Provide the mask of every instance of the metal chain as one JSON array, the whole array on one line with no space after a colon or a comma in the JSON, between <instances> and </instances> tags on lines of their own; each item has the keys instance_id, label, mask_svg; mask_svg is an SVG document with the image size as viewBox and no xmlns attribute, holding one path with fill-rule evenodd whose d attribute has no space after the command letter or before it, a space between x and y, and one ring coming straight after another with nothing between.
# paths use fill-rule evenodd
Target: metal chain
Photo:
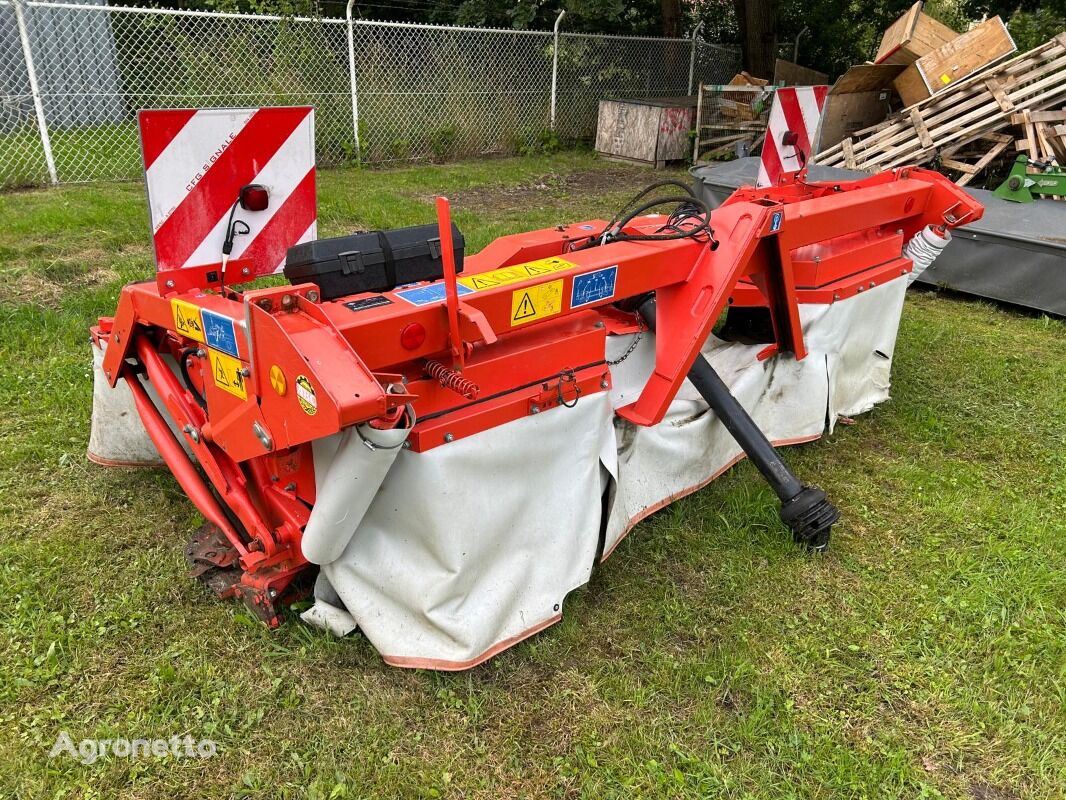
<instances>
[{"instance_id":1,"label":"metal chain","mask_svg":"<svg viewBox=\"0 0 1066 800\"><path fill-rule=\"evenodd\" d=\"M638 329L628 347L618 359L614 360L606 360L607 366L615 366L625 361L636 349L643 337L644 333L647 329L643 319L638 316L637 321Z\"/></svg>"}]
</instances>

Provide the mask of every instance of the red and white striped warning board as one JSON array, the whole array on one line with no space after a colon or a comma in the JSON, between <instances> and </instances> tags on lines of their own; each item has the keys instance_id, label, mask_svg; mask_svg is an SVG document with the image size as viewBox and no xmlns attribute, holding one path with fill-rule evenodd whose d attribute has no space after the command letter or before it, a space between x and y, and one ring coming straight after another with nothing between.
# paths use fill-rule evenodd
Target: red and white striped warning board
<instances>
[{"instance_id":1,"label":"red and white striped warning board","mask_svg":"<svg viewBox=\"0 0 1066 800\"><path fill-rule=\"evenodd\" d=\"M157 110L139 112L139 122L157 270L161 272L199 267L220 265L231 214L249 229L235 237L226 281L234 283L281 270L289 246L316 238L316 206L313 109L307 106L251 109ZM234 206L244 185L261 183L267 190L269 200L266 210L253 211ZM238 275L229 274L238 262L241 270Z\"/></svg>"},{"instance_id":2,"label":"red and white striped warning board","mask_svg":"<svg viewBox=\"0 0 1066 800\"><path fill-rule=\"evenodd\" d=\"M757 187L776 186L786 177L799 171L807 162L817 141L821 118L829 86L820 85L807 87L784 87L776 89L768 121L767 134L763 145Z\"/></svg>"}]
</instances>

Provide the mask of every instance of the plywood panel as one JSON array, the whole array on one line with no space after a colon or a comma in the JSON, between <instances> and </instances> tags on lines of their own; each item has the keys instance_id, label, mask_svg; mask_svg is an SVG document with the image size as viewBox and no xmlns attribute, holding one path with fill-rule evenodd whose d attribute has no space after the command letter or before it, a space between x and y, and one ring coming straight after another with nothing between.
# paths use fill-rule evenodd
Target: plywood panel
<instances>
[{"instance_id":1,"label":"plywood panel","mask_svg":"<svg viewBox=\"0 0 1066 800\"><path fill-rule=\"evenodd\" d=\"M912 64L903 71L892 84L905 106L911 106L930 96L925 80L919 71L917 64Z\"/></svg>"},{"instance_id":2,"label":"plywood panel","mask_svg":"<svg viewBox=\"0 0 1066 800\"><path fill-rule=\"evenodd\" d=\"M842 76L838 79L831 89L830 94L841 94L873 91L890 87L893 80L906 68L900 65L878 64L854 65Z\"/></svg>"},{"instance_id":3,"label":"plywood panel","mask_svg":"<svg viewBox=\"0 0 1066 800\"><path fill-rule=\"evenodd\" d=\"M828 83L828 75L824 73L778 58L775 63L774 78L775 85L782 86L805 86L824 85Z\"/></svg>"},{"instance_id":4,"label":"plywood panel","mask_svg":"<svg viewBox=\"0 0 1066 800\"><path fill-rule=\"evenodd\" d=\"M884 120L889 110L887 101L880 99L882 92L878 91L837 94L828 94L823 114L819 141L815 152L820 152L834 146L858 131Z\"/></svg>"},{"instance_id":5,"label":"plywood panel","mask_svg":"<svg viewBox=\"0 0 1066 800\"><path fill-rule=\"evenodd\" d=\"M689 134L690 130L694 127L695 109L691 107L669 107L661 109L656 155L655 159L657 163L667 161L688 159L691 145Z\"/></svg>"},{"instance_id":6,"label":"plywood panel","mask_svg":"<svg viewBox=\"0 0 1066 800\"><path fill-rule=\"evenodd\" d=\"M661 108L618 101L601 101L597 126L596 149L599 153L651 162L655 161L658 134L658 127Z\"/></svg>"}]
</instances>

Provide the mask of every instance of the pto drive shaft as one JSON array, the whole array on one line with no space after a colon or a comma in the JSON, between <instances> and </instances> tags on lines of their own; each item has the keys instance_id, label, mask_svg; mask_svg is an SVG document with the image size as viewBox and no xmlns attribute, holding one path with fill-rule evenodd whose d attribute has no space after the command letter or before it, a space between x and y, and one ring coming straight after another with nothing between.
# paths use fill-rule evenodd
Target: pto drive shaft
<instances>
[{"instance_id":1,"label":"pto drive shaft","mask_svg":"<svg viewBox=\"0 0 1066 800\"><path fill-rule=\"evenodd\" d=\"M831 527L839 518L839 511L830 503L821 489L802 484L781 458L773 446L702 354L698 354L687 375L688 379L702 396L781 500L780 519L792 530L794 540L817 552L824 551L828 546ZM654 297L640 304L639 311L653 332L656 324L656 310Z\"/></svg>"}]
</instances>

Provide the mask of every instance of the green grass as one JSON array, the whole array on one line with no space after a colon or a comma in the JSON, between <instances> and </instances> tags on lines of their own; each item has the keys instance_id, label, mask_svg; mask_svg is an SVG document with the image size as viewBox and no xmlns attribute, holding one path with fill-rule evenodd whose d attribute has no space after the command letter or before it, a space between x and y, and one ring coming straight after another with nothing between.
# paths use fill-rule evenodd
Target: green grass
<instances>
[{"instance_id":1,"label":"green grass","mask_svg":"<svg viewBox=\"0 0 1066 800\"><path fill-rule=\"evenodd\" d=\"M92 390L86 329L96 316L111 313L121 283L151 274L141 186L98 185L3 195L0 209L0 797L348 797L970 798L974 800L1063 797L1066 764L1066 324L925 293L909 298L901 329L891 401L819 443L786 451L799 474L824 486L844 514L829 555L811 559L792 546L777 520L772 496L748 463L640 525L566 606L563 622L464 675L392 670L359 635L339 641L292 620L271 634L237 605L213 601L186 575L182 551L197 516L167 472L102 470L84 460ZM628 192L659 175L569 154L550 159L514 159L382 172L336 171L320 176L322 234L431 221L433 193L450 194L472 250L500 234L610 212ZM72 739L186 735L215 739L221 752L212 760L107 759L90 766L45 755L63 729Z\"/></svg>"}]
</instances>

